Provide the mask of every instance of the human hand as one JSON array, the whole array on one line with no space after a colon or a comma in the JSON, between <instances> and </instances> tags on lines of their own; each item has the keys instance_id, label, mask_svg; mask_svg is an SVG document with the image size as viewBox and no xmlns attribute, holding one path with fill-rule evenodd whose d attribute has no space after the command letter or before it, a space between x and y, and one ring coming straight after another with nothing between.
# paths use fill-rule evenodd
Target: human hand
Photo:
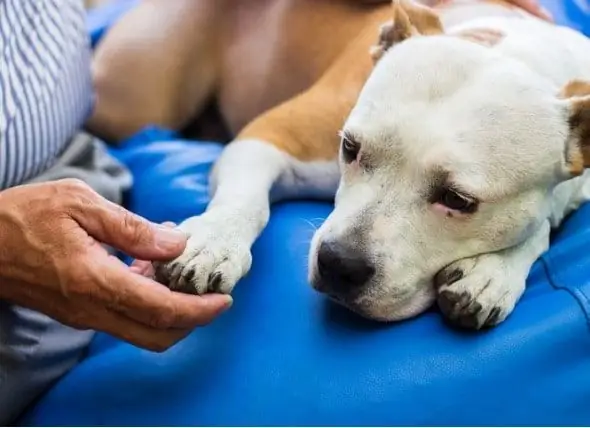
<instances>
[{"instance_id":1,"label":"human hand","mask_svg":"<svg viewBox=\"0 0 590 428\"><path fill-rule=\"evenodd\" d=\"M103 331L141 347L156 351L163 351L184 337L194 328L208 323L231 305L231 297L224 295L197 296L175 293L144 275L149 273L135 267L130 268L107 252L102 244L107 244L141 260L170 260L181 254L186 244L186 236L173 228L153 224L104 199L83 183L76 180L64 180L55 182L20 186L0 192L0 298L44 313L67 325L77 328Z\"/></svg>"}]
</instances>

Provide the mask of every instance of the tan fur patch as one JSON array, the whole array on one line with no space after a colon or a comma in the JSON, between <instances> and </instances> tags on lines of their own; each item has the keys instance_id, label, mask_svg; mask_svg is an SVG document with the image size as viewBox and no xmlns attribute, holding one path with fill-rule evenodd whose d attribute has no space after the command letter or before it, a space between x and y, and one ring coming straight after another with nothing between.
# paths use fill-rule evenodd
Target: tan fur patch
<instances>
[{"instance_id":1,"label":"tan fur patch","mask_svg":"<svg viewBox=\"0 0 590 428\"><path fill-rule=\"evenodd\" d=\"M312 87L286 102L268 111L247 125L238 135L236 140L256 139L265 141L301 161L318 161L333 160L338 156L340 141L338 133L356 102L363 86L372 70L371 60L365 53L374 37L374 28L367 26L349 45L329 69Z\"/></svg>"},{"instance_id":2,"label":"tan fur patch","mask_svg":"<svg viewBox=\"0 0 590 428\"><path fill-rule=\"evenodd\" d=\"M377 62L390 47L407 39L413 36L420 35L434 35L443 33L443 27L438 15L432 8L419 4L410 0L393 0L392 5L392 20L380 26L377 44L371 47L370 52L373 61Z\"/></svg>"},{"instance_id":3,"label":"tan fur patch","mask_svg":"<svg viewBox=\"0 0 590 428\"><path fill-rule=\"evenodd\" d=\"M590 96L590 82L585 81L581 80L573 80L568 82L559 95L563 98Z\"/></svg>"},{"instance_id":4,"label":"tan fur patch","mask_svg":"<svg viewBox=\"0 0 590 428\"><path fill-rule=\"evenodd\" d=\"M561 90L560 97L570 100L570 115L568 122L571 134L569 145L566 152L567 160L571 175L580 175L584 169L590 167L590 82L579 80L572 80Z\"/></svg>"},{"instance_id":5,"label":"tan fur patch","mask_svg":"<svg viewBox=\"0 0 590 428\"><path fill-rule=\"evenodd\" d=\"M576 143L578 146L584 168L590 167L590 95L586 96L587 97L575 99L572 103L572 113L569 119L569 125L572 133L575 137ZM581 173L579 166L577 170L571 171L574 172ZM580 164L579 160L575 163ZM580 155L577 155L578 159Z\"/></svg>"},{"instance_id":6,"label":"tan fur patch","mask_svg":"<svg viewBox=\"0 0 590 428\"><path fill-rule=\"evenodd\" d=\"M460 32L455 35L456 36L469 41L480 44L487 47L492 47L496 45L504 39L505 34L500 31L491 29L481 28L471 29L465 30Z\"/></svg>"}]
</instances>

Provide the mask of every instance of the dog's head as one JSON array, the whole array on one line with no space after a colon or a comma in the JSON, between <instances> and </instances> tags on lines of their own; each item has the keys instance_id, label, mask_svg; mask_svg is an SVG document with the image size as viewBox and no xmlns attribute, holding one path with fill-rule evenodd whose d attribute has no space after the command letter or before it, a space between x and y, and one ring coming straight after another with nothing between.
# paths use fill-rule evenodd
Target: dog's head
<instances>
[{"instance_id":1,"label":"dog's head","mask_svg":"<svg viewBox=\"0 0 590 428\"><path fill-rule=\"evenodd\" d=\"M405 1L396 1L393 25L383 31L389 38L377 49L394 45L386 52L377 52L378 62L343 128L340 160L342 176L333 211L314 237L310 254L310 281L314 287L361 314L378 320L396 320L414 316L429 307L434 301L433 277L444 267L457 260L514 246L531 236L550 213L551 190L559 183L581 173L590 162L590 85L574 81L561 91L521 62L502 56L487 44L445 35L432 29L439 22L431 16L420 20L430 26L430 34L426 37L413 19L415 6Z\"/></svg>"}]
</instances>

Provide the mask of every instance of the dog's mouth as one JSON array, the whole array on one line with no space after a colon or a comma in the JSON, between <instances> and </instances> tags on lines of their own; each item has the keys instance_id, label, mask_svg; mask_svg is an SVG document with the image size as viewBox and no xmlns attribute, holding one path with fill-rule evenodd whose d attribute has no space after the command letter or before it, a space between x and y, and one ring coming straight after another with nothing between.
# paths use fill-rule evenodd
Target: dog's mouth
<instances>
[{"instance_id":1,"label":"dog's mouth","mask_svg":"<svg viewBox=\"0 0 590 428\"><path fill-rule=\"evenodd\" d=\"M349 310L362 317L370 320L387 323L399 321L417 316L431 307L434 302L434 286L426 289L422 289L418 291L405 290L395 295L384 295L380 297L374 295L362 293L358 295L344 295L330 291L321 291L330 301Z\"/></svg>"},{"instance_id":2,"label":"dog's mouth","mask_svg":"<svg viewBox=\"0 0 590 428\"><path fill-rule=\"evenodd\" d=\"M348 299L333 293L326 293L326 295L330 301L349 310L354 313L364 318L371 319L371 317L367 311L367 308L356 300Z\"/></svg>"}]
</instances>

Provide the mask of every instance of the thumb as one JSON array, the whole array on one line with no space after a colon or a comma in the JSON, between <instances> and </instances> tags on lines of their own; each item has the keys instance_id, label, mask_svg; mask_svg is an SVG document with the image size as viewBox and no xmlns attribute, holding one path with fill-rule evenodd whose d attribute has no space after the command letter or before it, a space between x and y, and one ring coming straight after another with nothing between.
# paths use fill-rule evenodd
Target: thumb
<instances>
[{"instance_id":1,"label":"thumb","mask_svg":"<svg viewBox=\"0 0 590 428\"><path fill-rule=\"evenodd\" d=\"M185 233L168 225L160 225L149 221L121 207L106 200L99 200L90 207L86 206L86 213L72 213L72 216L87 233L100 242L111 246L123 252L132 257L144 260L159 261L165 261L173 259L181 255L185 248L188 237Z\"/></svg>"}]
</instances>

